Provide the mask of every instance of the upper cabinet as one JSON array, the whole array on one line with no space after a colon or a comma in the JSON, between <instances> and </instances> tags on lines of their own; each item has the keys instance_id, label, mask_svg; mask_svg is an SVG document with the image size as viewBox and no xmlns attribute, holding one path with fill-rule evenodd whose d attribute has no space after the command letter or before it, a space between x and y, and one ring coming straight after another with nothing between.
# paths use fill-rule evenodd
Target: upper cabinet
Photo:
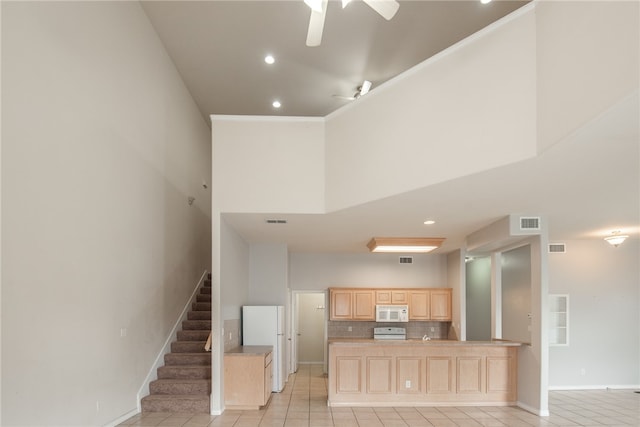
<instances>
[{"instance_id":1,"label":"upper cabinet","mask_svg":"<svg viewBox=\"0 0 640 427\"><path fill-rule=\"evenodd\" d=\"M330 288L330 320L352 320L375 321L375 304L386 304L409 305L409 321L452 321L452 294L450 288L421 288L399 289L365 289L343 288Z\"/></svg>"},{"instance_id":2,"label":"upper cabinet","mask_svg":"<svg viewBox=\"0 0 640 427\"><path fill-rule=\"evenodd\" d=\"M375 321L375 291L370 289L338 289L332 288L330 291L330 320L360 320Z\"/></svg>"},{"instance_id":3,"label":"upper cabinet","mask_svg":"<svg viewBox=\"0 0 640 427\"><path fill-rule=\"evenodd\" d=\"M376 300L376 304L408 304L408 292L405 290L375 290Z\"/></svg>"},{"instance_id":4,"label":"upper cabinet","mask_svg":"<svg viewBox=\"0 0 640 427\"><path fill-rule=\"evenodd\" d=\"M430 316L431 320L446 321L452 320L452 290L449 288L444 288L440 289L430 289Z\"/></svg>"}]
</instances>

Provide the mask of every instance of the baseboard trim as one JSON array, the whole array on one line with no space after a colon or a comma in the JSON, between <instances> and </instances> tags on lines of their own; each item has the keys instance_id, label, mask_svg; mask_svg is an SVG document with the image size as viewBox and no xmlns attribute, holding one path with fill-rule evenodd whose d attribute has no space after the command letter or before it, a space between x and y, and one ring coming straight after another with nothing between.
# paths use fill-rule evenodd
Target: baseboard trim
<instances>
[{"instance_id":1,"label":"baseboard trim","mask_svg":"<svg viewBox=\"0 0 640 427\"><path fill-rule=\"evenodd\" d=\"M519 401L515 404L519 407L535 415L542 417L549 417L550 415L549 411L548 409L544 410L541 410L533 407L520 401Z\"/></svg>"},{"instance_id":2,"label":"baseboard trim","mask_svg":"<svg viewBox=\"0 0 640 427\"><path fill-rule=\"evenodd\" d=\"M115 427L132 417L140 413L140 411L136 409L133 410L125 414L113 421L109 423L104 425L104 427Z\"/></svg>"},{"instance_id":3,"label":"baseboard trim","mask_svg":"<svg viewBox=\"0 0 640 427\"><path fill-rule=\"evenodd\" d=\"M559 386L549 386L548 389L550 391L568 391L591 390L625 390L640 389L640 383L635 385L581 385L575 386L571 385Z\"/></svg>"},{"instance_id":4,"label":"baseboard trim","mask_svg":"<svg viewBox=\"0 0 640 427\"><path fill-rule=\"evenodd\" d=\"M191 296L185 305L181 314L166 338L164 345L158 354L143 383L137 394L137 412L141 412L141 398L149 394L149 383L157 379L157 369L164 364L164 355L171 352L171 345L177 332L181 326L183 321L187 320L187 316L192 304L195 301L198 290L203 285L209 271L205 270L192 293Z\"/></svg>"}]
</instances>

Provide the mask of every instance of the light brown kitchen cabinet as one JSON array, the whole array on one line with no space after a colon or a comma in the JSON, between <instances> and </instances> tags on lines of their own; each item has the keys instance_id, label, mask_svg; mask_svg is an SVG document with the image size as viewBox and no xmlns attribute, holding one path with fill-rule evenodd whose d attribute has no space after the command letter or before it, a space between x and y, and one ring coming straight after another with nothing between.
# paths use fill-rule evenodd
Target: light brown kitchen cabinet
<instances>
[{"instance_id":1,"label":"light brown kitchen cabinet","mask_svg":"<svg viewBox=\"0 0 640 427\"><path fill-rule=\"evenodd\" d=\"M405 290L375 290L376 300L376 304L408 304L408 292Z\"/></svg>"},{"instance_id":2,"label":"light brown kitchen cabinet","mask_svg":"<svg viewBox=\"0 0 640 427\"><path fill-rule=\"evenodd\" d=\"M272 385L272 346L241 346L224 354L224 400L226 409L258 409L266 405L271 397Z\"/></svg>"},{"instance_id":3,"label":"light brown kitchen cabinet","mask_svg":"<svg viewBox=\"0 0 640 427\"><path fill-rule=\"evenodd\" d=\"M452 293L450 288L430 289L430 319L438 321L452 321Z\"/></svg>"},{"instance_id":4,"label":"light brown kitchen cabinet","mask_svg":"<svg viewBox=\"0 0 640 427\"><path fill-rule=\"evenodd\" d=\"M332 288L330 291L330 320L356 320L371 321L375 320L375 291L371 289L344 289Z\"/></svg>"},{"instance_id":5,"label":"light brown kitchen cabinet","mask_svg":"<svg viewBox=\"0 0 640 427\"><path fill-rule=\"evenodd\" d=\"M430 290L410 290L409 293L409 320L430 320Z\"/></svg>"},{"instance_id":6,"label":"light brown kitchen cabinet","mask_svg":"<svg viewBox=\"0 0 640 427\"><path fill-rule=\"evenodd\" d=\"M375 304L409 305L409 321L452 321L452 294L450 288L416 288L392 289L330 288L330 320L341 320L350 321L354 320L375 321Z\"/></svg>"}]
</instances>

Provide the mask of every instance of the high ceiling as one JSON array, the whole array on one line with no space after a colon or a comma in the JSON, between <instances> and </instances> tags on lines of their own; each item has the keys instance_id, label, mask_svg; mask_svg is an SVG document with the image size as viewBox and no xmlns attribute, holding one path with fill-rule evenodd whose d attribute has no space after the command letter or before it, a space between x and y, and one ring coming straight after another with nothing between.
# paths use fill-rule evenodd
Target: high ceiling
<instances>
[{"instance_id":1,"label":"high ceiling","mask_svg":"<svg viewBox=\"0 0 640 427\"><path fill-rule=\"evenodd\" d=\"M386 21L361 1L354 1L343 11L339 2L331 1L328 8L321 47L305 47L310 10L301 0L262 1L143 1L142 5L205 118L211 114L242 115L324 116L351 102L332 95L352 96L364 79L372 81L374 88L527 3L499 0L483 6L479 1L400 1L400 9L392 21ZM639 103L637 94L613 108L569 138L536 158L325 215L225 213L225 221L250 242L285 242L292 252L367 252L366 243L373 236L436 236L448 239L436 253L444 253L462 246L466 235L510 213L538 214L548 218L551 241L559 242L572 239L600 239L612 229L621 229L636 239L640 230ZM271 225L264 223L268 217L285 218L288 224ZM262 60L267 53L275 56L276 64L268 65ZM274 109L270 103L277 98L283 103L281 109ZM428 227L422 224L427 217L435 219L437 223Z\"/></svg>"},{"instance_id":2,"label":"high ceiling","mask_svg":"<svg viewBox=\"0 0 640 427\"><path fill-rule=\"evenodd\" d=\"M350 102L332 95L352 96L366 78L376 87L527 3L523 1L497 1L484 5L479 0L467 1L452 0L442 1L400 1L400 8L392 20L386 21L362 1L353 1L343 10L340 1L330 1L327 10L322 43L318 48L305 45L311 9L302 0L262 1L229 1L143 1L142 5L207 121L210 114L243 115L324 116ZM268 66L263 59L268 53L275 57L276 63ZM283 106L275 110L271 103L277 98Z\"/></svg>"}]
</instances>

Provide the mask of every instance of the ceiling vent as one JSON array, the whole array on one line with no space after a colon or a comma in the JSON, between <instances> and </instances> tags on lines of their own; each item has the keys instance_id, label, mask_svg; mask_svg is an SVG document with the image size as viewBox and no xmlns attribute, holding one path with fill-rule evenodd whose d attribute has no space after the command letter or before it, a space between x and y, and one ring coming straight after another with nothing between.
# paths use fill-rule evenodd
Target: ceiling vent
<instances>
[{"instance_id":1,"label":"ceiling vent","mask_svg":"<svg viewBox=\"0 0 640 427\"><path fill-rule=\"evenodd\" d=\"M548 252L551 253L565 253L566 251L566 245L563 243L552 243L548 245Z\"/></svg>"},{"instance_id":2,"label":"ceiling vent","mask_svg":"<svg viewBox=\"0 0 640 427\"><path fill-rule=\"evenodd\" d=\"M265 220L267 224L286 224L287 222L287 220L281 219L267 219Z\"/></svg>"},{"instance_id":3,"label":"ceiling vent","mask_svg":"<svg viewBox=\"0 0 640 427\"><path fill-rule=\"evenodd\" d=\"M520 229L523 230L540 230L540 217L520 217Z\"/></svg>"},{"instance_id":4,"label":"ceiling vent","mask_svg":"<svg viewBox=\"0 0 640 427\"><path fill-rule=\"evenodd\" d=\"M407 256L403 256L399 257L399 263L402 264L412 264L413 262L413 257Z\"/></svg>"}]
</instances>

